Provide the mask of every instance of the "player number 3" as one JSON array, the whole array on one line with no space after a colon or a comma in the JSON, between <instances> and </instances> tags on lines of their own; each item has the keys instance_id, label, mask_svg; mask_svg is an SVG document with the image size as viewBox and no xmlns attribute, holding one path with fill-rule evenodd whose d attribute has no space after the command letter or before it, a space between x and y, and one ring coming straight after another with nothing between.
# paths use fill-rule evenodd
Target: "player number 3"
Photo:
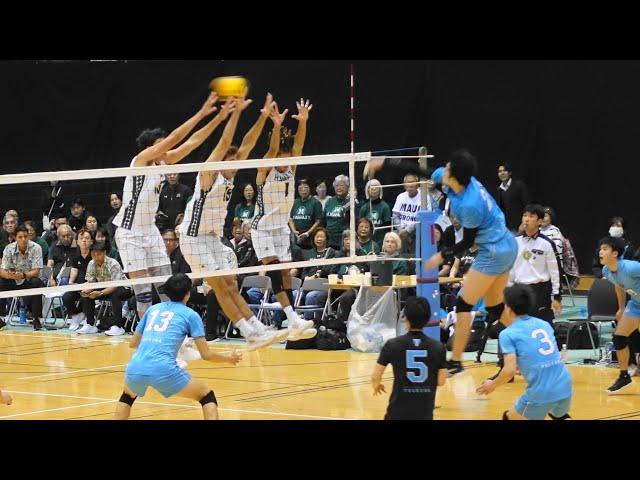
<instances>
[{"instance_id":1,"label":"player number 3","mask_svg":"<svg viewBox=\"0 0 640 480\"><path fill-rule=\"evenodd\" d=\"M549 355L555 351L555 342L551 340L547 332L543 329L537 329L531 332L531 338L537 339L539 335L542 338L538 338L542 344L547 344L549 348L538 348L538 352L543 355Z\"/></svg>"}]
</instances>

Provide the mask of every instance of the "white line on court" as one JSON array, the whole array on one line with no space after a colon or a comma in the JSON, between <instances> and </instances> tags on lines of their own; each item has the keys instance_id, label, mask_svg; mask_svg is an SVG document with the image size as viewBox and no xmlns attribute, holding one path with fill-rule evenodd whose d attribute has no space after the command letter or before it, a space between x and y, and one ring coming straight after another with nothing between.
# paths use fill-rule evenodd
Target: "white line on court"
<instances>
[{"instance_id":1,"label":"white line on court","mask_svg":"<svg viewBox=\"0 0 640 480\"><path fill-rule=\"evenodd\" d=\"M328 417L293 413L250 410L227 408L220 408L217 410L244 413L252 413L265 415L282 416L286 416L330 420L350 420L350 419L339 417ZM19 391L11 390L3 390L9 393L40 396L45 396L91 400L98 400L98 402L89 405L95 405L103 403L115 402L117 400L98 397L91 397L71 395L44 393ZM158 402L154 402L139 400L135 403L140 404L186 408L201 409L197 405L189 404ZM37 412L31 412L17 415L25 415L50 411L59 410L61 409L53 409L51 410L45 410ZM62 408L73 408L87 405L77 405L79 406L64 407ZM1 418L8 418L8 416L0 417Z\"/></svg>"},{"instance_id":2,"label":"white line on court","mask_svg":"<svg viewBox=\"0 0 640 480\"><path fill-rule=\"evenodd\" d=\"M49 412L66 410L71 409L92 406L101 404L112 403L117 400L109 400L107 401L95 402L93 403L76 405L64 407L34 411L16 414L10 415L0 416L0 419L12 418L22 416L32 415L41 413L45 413Z\"/></svg>"},{"instance_id":3,"label":"white line on court","mask_svg":"<svg viewBox=\"0 0 640 480\"><path fill-rule=\"evenodd\" d=\"M0 338L3 336L36 338L43 338L55 340L58 339L64 339L78 341L82 341L88 344L87 340L115 345L129 342L130 338L118 340L113 339L109 340L91 336L69 335L63 335L57 334L53 335L49 335L45 332L38 334L20 334L16 333L2 332ZM10 345L13 346L20 346L18 345Z\"/></svg>"},{"instance_id":4,"label":"white line on court","mask_svg":"<svg viewBox=\"0 0 640 480\"><path fill-rule=\"evenodd\" d=\"M42 378L51 376L62 375L67 375L84 372L101 370L106 369L123 366L127 364L119 364L115 365L101 367L84 369L77 369L72 371L60 372L56 372L47 374L32 376L23 377L19 377L18 380L25 380L29 379Z\"/></svg>"}]
</instances>

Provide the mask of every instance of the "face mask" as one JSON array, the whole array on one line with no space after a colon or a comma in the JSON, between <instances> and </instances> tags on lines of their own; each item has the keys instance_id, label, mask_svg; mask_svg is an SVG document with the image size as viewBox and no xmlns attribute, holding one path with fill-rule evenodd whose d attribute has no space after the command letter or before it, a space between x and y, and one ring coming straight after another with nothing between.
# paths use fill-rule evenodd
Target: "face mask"
<instances>
[{"instance_id":1,"label":"face mask","mask_svg":"<svg viewBox=\"0 0 640 480\"><path fill-rule=\"evenodd\" d=\"M611 228L610 226L609 232L610 236L617 238L618 238L622 237L623 233L623 229L622 227L612 226Z\"/></svg>"}]
</instances>

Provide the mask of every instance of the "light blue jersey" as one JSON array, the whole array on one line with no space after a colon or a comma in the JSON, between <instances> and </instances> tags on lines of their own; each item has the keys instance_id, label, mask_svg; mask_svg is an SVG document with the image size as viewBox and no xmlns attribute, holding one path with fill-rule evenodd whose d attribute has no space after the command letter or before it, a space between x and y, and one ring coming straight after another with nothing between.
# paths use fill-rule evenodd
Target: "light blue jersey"
<instances>
[{"instance_id":1,"label":"light blue jersey","mask_svg":"<svg viewBox=\"0 0 640 480\"><path fill-rule=\"evenodd\" d=\"M126 369L127 374L144 375L161 375L179 368L176 361L176 355L186 336L196 338L205 336L202 320L199 315L194 311L180 302L167 301L153 306L148 309L135 330L142 335L141 342Z\"/></svg>"},{"instance_id":2,"label":"light blue jersey","mask_svg":"<svg viewBox=\"0 0 640 480\"><path fill-rule=\"evenodd\" d=\"M448 194L451 204L451 210L453 214L460 222L463 227L471 229L479 228L474 242L478 245L499 242L507 232L504 215L492 197L475 177L472 177L470 182L458 195L450 189Z\"/></svg>"},{"instance_id":3,"label":"light blue jersey","mask_svg":"<svg viewBox=\"0 0 640 480\"><path fill-rule=\"evenodd\" d=\"M603 277L606 278L614 284L625 290L630 297L625 313L630 316L636 317L640 317L640 263L636 261L621 259L618 262L618 270L614 273L610 271L608 267L604 266L602 270Z\"/></svg>"},{"instance_id":4,"label":"light blue jersey","mask_svg":"<svg viewBox=\"0 0 640 480\"><path fill-rule=\"evenodd\" d=\"M518 367L528 384L524 395L529 402L540 404L547 404L565 399L572 395L572 381L568 370L562 361L557 345L553 330L549 323L539 318L524 315L517 318L514 323L500 333L499 340L503 354L516 354Z\"/></svg>"}]
</instances>

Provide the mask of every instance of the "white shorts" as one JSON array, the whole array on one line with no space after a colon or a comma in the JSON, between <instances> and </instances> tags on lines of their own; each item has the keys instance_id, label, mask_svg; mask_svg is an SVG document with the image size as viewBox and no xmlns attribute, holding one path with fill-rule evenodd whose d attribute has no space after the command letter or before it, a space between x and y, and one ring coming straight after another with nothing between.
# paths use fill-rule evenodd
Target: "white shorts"
<instances>
[{"instance_id":1,"label":"white shorts","mask_svg":"<svg viewBox=\"0 0 640 480\"><path fill-rule=\"evenodd\" d=\"M252 243L259 260L269 257L276 256L280 262L287 262L291 261L291 249L290 230L288 226L280 229L268 230L261 230L251 229L251 237Z\"/></svg>"},{"instance_id":2,"label":"white shorts","mask_svg":"<svg viewBox=\"0 0 640 480\"><path fill-rule=\"evenodd\" d=\"M157 227L153 226L151 230L145 231L135 232L119 227L116 230L114 237L124 268L123 269L124 273L135 271L146 270L149 268L167 265L170 265L170 260L167 254L163 239Z\"/></svg>"},{"instance_id":3,"label":"white shorts","mask_svg":"<svg viewBox=\"0 0 640 480\"><path fill-rule=\"evenodd\" d=\"M223 248L223 245L219 237L214 235L207 235L194 237L181 234L180 239L180 247L182 255L191 268L193 273L210 270L227 270L232 268L228 261Z\"/></svg>"}]
</instances>

